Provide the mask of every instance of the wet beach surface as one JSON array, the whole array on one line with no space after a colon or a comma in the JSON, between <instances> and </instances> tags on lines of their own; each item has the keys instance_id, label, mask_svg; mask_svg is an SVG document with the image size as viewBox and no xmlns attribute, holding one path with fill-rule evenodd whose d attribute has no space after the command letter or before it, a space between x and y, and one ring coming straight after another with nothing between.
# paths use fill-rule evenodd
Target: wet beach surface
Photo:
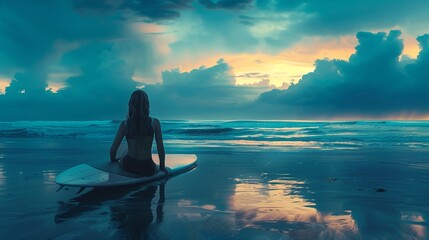
<instances>
[{"instance_id":1,"label":"wet beach surface","mask_svg":"<svg viewBox=\"0 0 429 240\"><path fill-rule=\"evenodd\" d=\"M92 159L105 159L111 142L88 139L59 138L3 138L0 147L0 235L16 239L125 239L129 238L166 239L397 239L428 239L429 195L426 190L429 185L429 151L424 148L383 147L343 150L325 150L303 149L299 151L275 151L256 147L250 150L241 148L169 148L171 153L196 153L198 157L198 167L192 171L164 181L124 188L87 190L76 195L77 188L67 188L58 192L54 180L55 176L64 169Z\"/></svg>"}]
</instances>

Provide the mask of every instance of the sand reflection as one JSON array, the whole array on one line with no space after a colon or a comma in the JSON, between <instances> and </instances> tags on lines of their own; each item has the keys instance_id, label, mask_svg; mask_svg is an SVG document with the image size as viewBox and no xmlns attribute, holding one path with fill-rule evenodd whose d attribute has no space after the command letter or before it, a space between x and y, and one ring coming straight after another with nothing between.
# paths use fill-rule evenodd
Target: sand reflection
<instances>
[{"instance_id":1,"label":"sand reflection","mask_svg":"<svg viewBox=\"0 0 429 240\"><path fill-rule=\"evenodd\" d=\"M6 178L4 166L1 163L0 166L0 186L4 186L6 182Z\"/></svg>"},{"instance_id":2,"label":"sand reflection","mask_svg":"<svg viewBox=\"0 0 429 240\"><path fill-rule=\"evenodd\" d=\"M43 170L43 174L45 181L45 182L52 183L55 179L56 175L57 175L55 171L51 170Z\"/></svg>"},{"instance_id":3,"label":"sand reflection","mask_svg":"<svg viewBox=\"0 0 429 240\"><path fill-rule=\"evenodd\" d=\"M337 239L358 237L359 232L355 220L352 218L351 211L345 211L340 214L326 214L319 212L316 208L316 204L300 195L300 190L304 188L304 182L285 178L271 180L265 183L261 180L253 179L250 182L245 179L236 179L235 191L230 200L230 206L236 213L236 219L240 228L253 228L278 232L289 235L296 239L317 238L329 238L333 237Z\"/></svg>"},{"instance_id":4,"label":"sand reflection","mask_svg":"<svg viewBox=\"0 0 429 240\"><path fill-rule=\"evenodd\" d=\"M424 225L426 224L426 221L421 213L411 212L402 212L401 215L401 219L404 223L409 224L411 236L415 236L419 239L427 239L426 228Z\"/></svg>"}]
</instances>

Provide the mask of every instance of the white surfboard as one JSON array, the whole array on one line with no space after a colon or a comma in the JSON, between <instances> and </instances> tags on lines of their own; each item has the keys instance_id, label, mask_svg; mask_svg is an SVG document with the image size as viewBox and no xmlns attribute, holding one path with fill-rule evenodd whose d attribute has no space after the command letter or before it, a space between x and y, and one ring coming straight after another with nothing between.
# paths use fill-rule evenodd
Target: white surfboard
<instances>
[{"instance_id":1,"label":"white surfboard","mask_svg":"<svg viewBox=\"0 0 429 240\"><path fill-rule=\"evenodd\" d=\"M104 162L81 164L66 170L57 175L54 181L61 186L83 187L109 187L129 185L148 182L160 179L166 177L164 172L160 171L152 176L144 177L122 170L117 162L104 161ZM190 154L166 154L166 167L170 176L176 175L190 170L196 166L197 159L196 155ZM153 154L152 157L155 162L159 162L157 154Z\"/></svg>"}]
</instances>

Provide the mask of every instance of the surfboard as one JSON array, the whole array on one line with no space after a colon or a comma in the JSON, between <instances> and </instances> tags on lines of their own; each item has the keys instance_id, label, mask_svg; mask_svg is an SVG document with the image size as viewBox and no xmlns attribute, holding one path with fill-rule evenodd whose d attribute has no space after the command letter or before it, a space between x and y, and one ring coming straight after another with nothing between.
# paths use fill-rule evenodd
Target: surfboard
<instances>
[{"instance_id":1,"label":"surfboard","mask_svg":"<svg viewBox=\"0 0 429 240\"><path fill-rule=\"evenodd\" d=\"M119 167L119 163L115 162L111 162L107 160L102 162L94 162L77 165L62 172L55 177L55 182L62 187L66 186L86 188L87 187L110 187L130 185L149 182L161 179L167 176L165 174L162 170L151 176L144 177L125 171ZM191 170L196 166L197 160L196 155L190 154L166 154L166 167L169 173L169 176L173 176ZM155 162L159 162L158 155L153 153L152 157Z\"/></svg>"}]
</instances>

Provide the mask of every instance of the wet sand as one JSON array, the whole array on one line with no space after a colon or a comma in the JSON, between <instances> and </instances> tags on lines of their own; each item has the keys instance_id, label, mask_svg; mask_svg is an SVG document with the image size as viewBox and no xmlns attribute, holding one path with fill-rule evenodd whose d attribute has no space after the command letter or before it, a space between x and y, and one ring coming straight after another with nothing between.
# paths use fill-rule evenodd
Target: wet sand
<instances>
[{"instance_id":1,"label":"wet sand","mask_svg":"<svg viewBox=\"0 0 429 240\"><path fill-rule=\"evenodd\" d=\"M88 189L76 196L77 188L68 188L56 193L55 176L64 169L92 159L107 159L109 143L82 139L58 139L42 140L22 139L2 139L0 147L0 235L10 239L130 239L136 238L159 239L428 239L429 197L429 151L424 149L402 148L369 148L362 150L307 150L290 152L262 151L255 147L253 152L228 149L168 149L170 153L196 153L198 157L198 167L192 171L165 181L156 182L151 185L99 190Z\"/></svg>"}]
</instances>

